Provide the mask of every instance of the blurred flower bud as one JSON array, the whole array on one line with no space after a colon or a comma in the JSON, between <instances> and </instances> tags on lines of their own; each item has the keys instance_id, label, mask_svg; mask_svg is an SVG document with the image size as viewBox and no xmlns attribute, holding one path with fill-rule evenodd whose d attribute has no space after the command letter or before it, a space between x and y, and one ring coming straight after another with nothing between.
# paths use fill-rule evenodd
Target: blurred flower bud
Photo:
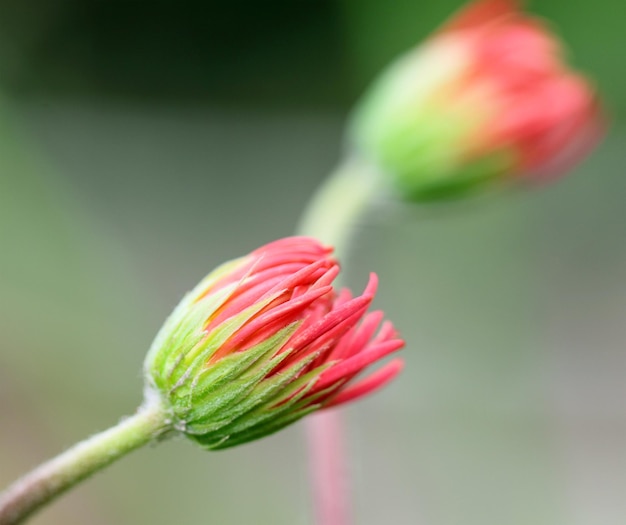
<instances>
[{"instance_id":1,"label":"blurred flower bud","mask_svg":"<svg viewBox=\"0 0 626 525\"><path fill-rule=\"evenodd\" d=\"M567 68L559 42L543 23L522 13L515 0L480 0L469 5L422 45L402 57L385 72L357 109L352 125L352 138L360 154L372 161L392 179L395 186L406 199L417 200L447 198L482 187L486 183L499 180L544 180L564 171L590 150L601 134L599 111L593 90L585 78Z\"/></svg>"},{"instance_id":2,"label":"blurred flower bud","mask_svg":"<svg viewBox=\"0 0 626 525\"><path fill-rule=\"evenodd\" d=\"M271 243L242 258L224 264L208 275L176 308L157 336L146 359L145 367L149 389L157 391L170 414L173 426L206 447L212 449L225 448L265 436L317 409L337 405L360 397L384 385L401 370L402 361L394 360L355 384L347 384L365 368L403 346L390 322L384 322L376 334L383 312L365 314L375 294L377 282L373 273L363 294L355 298L346 290L336 293L331 284L340 269L328 250L310 237L293 237Z\"/></svg>"}]
</instances>

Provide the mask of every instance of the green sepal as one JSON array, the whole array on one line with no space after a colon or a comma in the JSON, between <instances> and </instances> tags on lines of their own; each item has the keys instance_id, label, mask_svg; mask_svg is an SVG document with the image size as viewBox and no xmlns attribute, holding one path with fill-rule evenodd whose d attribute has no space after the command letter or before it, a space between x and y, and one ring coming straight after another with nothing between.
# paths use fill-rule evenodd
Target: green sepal
<instances>
[{"instance_id":1,"label":"green sepal","mask_svg":"<svg viewBox=\"0 0 626 525\"><path fill-rule=\"evenodd\" d=\"M277 391L290 383L311 361L307 358L293 365L284 372L279 373L266 379L262 379L283 360L289 356L289 352L285 352L275 357L276 361L269 367L264 370L259 370L263 375L256 373L253 381L248 381L250 388L227 406L224 404L219 411L219 417L230 422L250 412L258 406L274 398ZM227 392L231 385L223 388ZM194 428L198 427L194 423Z\"/></svg>"},{"instance_id":2,"label":"green sepal","mask_svg":"<svg viewBox=\"0 0 626 525\"><path fill-rule=\"evenodd\" d=\"M320 374L326 369L327 365L320 366L297 379L293 380L302 369L306 368L318 355L314 354L297 363L283 373L277 375L261 383L256 394L251 394L250 402L246 402L246 407L236 408L232 415L240 414L234 420L217 431L201 435L189 436L206 448L211 449L231 447L234 442L242 443L251 439L243 436L254 435L260 437L272 432L303 416L311 401L307 399L299 404L314 385Z\"/></svg>"},{"instance_id":3,"label":"green sepal","mask_svg":"<svg viewBox=\"0 0 626 525\"><path fill-rule=\"evenodd\" d=\"M288 356L290 352L283 352L269 360L262 366L255 367L247 373L212 391L202 400L195 400L188 403L188 409L184 413L184 418L189 429L196 433L209 432L209 427L213 430L213 419L218 418L222 421L226 420L229 422L233 420L235 416L230 414L234 406L240 409L252 402L255 387L277 366Z\"/></svg>"},{"instance_id":4,"label":"green sepal","mask_svg":"<svg viewBox=\"0 0 626 525\"><path fill-rule=\"evenodd\" d=\"M206 444L199 441L205 448L212 450L221 450L262 438L274 433L295 422L320 408L318 405L312 405L295 412L291 412L280 418L278 418L265 425L259 427L255 427L249 431L236 434L223 439L219 442L211 444Z\"/></svg>"},{"instance_id":5,"label":"green sepal","mask_svg":"<svg viewBox=\"0 0 626 525\"><path fill-rule=\"evenodd\" d=\"M199 344L206 335L203 330L206 322L215 312L232 294L235 286L228 286L196 302L193 292L187 294L167 320L157 335L146 358L146 362L153 376L165 379L169 377L187 353Z\"/></svg>"},{"instance_id":6,"label":"green sepal","mask_svg":"<svg viewBox=\"0 0 626 525\"><path fill-rule=\"evenodd\" d=\"M216 291L210 291L211 287L222 277L245 263L246 258L239 258L221 265L206 276L191 292L187 293L167 319L157 334L146 356L144 367L147 373L153 376L167 377L166 369L171 367L180 361L180 356L195 347L204 335L203 329L206 322L230 297L240 283L232 283Z\"/></svg>"},{"instance_id":7,"label":"green sepal","mask_svg":"<svg viewBox=\"0 0 626 525\"><path fill-rule=\"evenodd\" d=\"M174 367L166 378L170 396L174 391L179 390L178 397L187 395L190 390L193 380L206 364L214 353L245 324L276 297L272 296L255 304L224 322L212 330L196 345L175 362Z\"/></svg>"},{"instance_id":8,"label":"green sepal","mask_svg":"<svg viewBox=\"0 0 626 525\"><path fill-rule=\"evenodd\" d=\"M215 450L227 448L265 437L280 430L312 412L316 411L322 407L322 403L317 403L316 400L324 398L337 389L337 385L334 385L311 396L307 396L290 406L289 412L283 415L278 415L267 421L244 431L234 434L214 445L208 448Z\"/></svg>"},{"instance_id":9,"label":"green sepal","mask_svg":"<svg viewBox=\"0 0 626 525\"><path fill-rule=\"evenodd\" d=\"M248 370L251 366L260 361L261 365L255 368L254 375L266 374L288 355L288 352L284 352L269 361L273 354L277 354L293 334L301 323L295 322L260 343L244 351L237 351L222 358L217 362L206 368L196 375L193 382L189 399L190 403L201 403L210 395L224 384L233 380ZM259 380L264 376L260 375Z\"/></svg>"}]
</instances>

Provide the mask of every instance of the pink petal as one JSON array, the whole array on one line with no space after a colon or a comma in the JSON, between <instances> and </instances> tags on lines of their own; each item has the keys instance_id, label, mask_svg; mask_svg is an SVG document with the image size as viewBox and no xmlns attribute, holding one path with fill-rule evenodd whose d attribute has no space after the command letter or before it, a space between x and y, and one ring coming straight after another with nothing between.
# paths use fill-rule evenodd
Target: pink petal
<instances>
[{"instance_id":1,"label":"pink petal","mask_svg":"<svg viewBox=\"0 0 626 525\"><path fill-rule=\"evenodd\" d=\"M382 367L365 378L347 388L340 390L338 394L332 397L329 402L324 403L324 408L329 408L358 399L372 392L381 388L393 380L402 370L405 362L401 359L394 359Z\"/></svg>"},{"instance_id":2,"label":"pink petal","mask_svg":"<svg viewBox=\"0 0 626 525\"><path fill-rule=\"evenodd\" d=\"M392 340L383 342L371 348L337 364L322 373L311 394L321 391L342 379L348 378L359 372L367 366L391 353L396 351L404 346L404 341L400 340Z\"/></svg>"}]
</instances>

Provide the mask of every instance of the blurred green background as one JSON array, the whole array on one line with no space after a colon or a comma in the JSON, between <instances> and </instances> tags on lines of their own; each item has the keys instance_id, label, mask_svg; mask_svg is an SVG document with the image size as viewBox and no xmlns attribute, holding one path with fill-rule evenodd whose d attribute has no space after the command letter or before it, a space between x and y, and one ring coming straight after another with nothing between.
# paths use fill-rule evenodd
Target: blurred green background
<instances>
[{"instance_id":1,"label":"blurred green background","mask_svg":"<svg viewBox=\"0 0 626 525\"><path fill-rule=\"evenodd\" d=\"M222 3L39 1L0 1L0 323L0 485L80 439L132 412L141 399L141 362L154 334L181 295L215 265L292 231L304 204L341 155L343 119L364 87L390 58L418 42L460 5L457 0L383 2L379 0L226 2ZM549 19L568 42L575 64L596 78L612 122L609 136L595 154L560 183L542 190L419 210L389 206L363 221L347 266L349 284L360 287L371 269L382 279L377 306L385 309L407 339L405 374L389 389L345 410L349 424L356 523L406 525L623 525L626 521L626 205L625 149L626 73L623 59L625 6L622 0L541 0L531 8ZM136 452L86 483L33 519L32 524L311 524L301 424L267 439L225 452L206 453L181 439Z\"/></svg>"}]
</instances>

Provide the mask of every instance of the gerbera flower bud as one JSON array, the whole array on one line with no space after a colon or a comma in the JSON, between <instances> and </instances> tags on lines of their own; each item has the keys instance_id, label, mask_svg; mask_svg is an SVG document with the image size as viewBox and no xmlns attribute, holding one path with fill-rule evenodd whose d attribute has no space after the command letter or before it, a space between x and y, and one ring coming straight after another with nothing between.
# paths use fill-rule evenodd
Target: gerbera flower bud
<instances>
[{"instance_id":1,"label":"gerbera flower bud","mask_svg":"<svg viewBox=\"0 0 626 525\"><path fill-rule=\"evenodd\" d=\"M521 12L517 0L480 0L469 5L422 45L401 58L389 68L366 96L356 113L352 125L353 139L360 153L378 165L405 198L415 200L446 198L482 187L488 182L503 180L542 180L559 174L588 152L601 134L598 106L593 90L585 78L569 69L564 63L560 44L544 23Z\"/></svg>"},{"instance_id":2,"label":"gerbera flower bud","mask_svg":"<svg viewBox=\"0 0 626 525\"><path fill-rule=\"evenodd\" d=\"M390 322L382 322L382 312L365 313L376 293L377 279L373 273L362 295L353 298L347 289L337 293L331 285L340 270L329 249L308 237L292 237L271 243L242 258L224 264L208 275L176 308L155 339L145 363L149 390L156 390L170 414L173 426L206 447L212 449L225 448L265 436L317 409L333 406L361 397L390 381L401 369L401 360L395 360L353 385L350 381L367 367L403 346Z\"/></svg>"}]
</instances>

